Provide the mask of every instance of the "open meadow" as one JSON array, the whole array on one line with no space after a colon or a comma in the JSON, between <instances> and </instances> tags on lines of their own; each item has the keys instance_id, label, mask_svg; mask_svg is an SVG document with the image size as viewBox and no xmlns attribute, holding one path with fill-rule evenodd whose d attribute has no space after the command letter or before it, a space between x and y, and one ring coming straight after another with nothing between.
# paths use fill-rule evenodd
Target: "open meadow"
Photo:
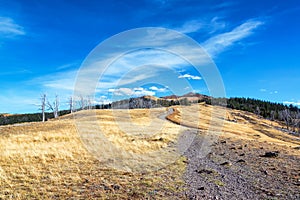
<instances>
[{"instance_id":1,"label":"open meadow","mask_svg":"<svg viewBox=\"0 0 300 200\"><path fill-rule=\"evenodd\" d=\"M192 106L174 107L174 112L165 119L167 108L120 110L86 110L45 122L28 123L0 126L0 199L64 199L68 198L81 199L148 199L188 199L194 197L208 199L218 197L225 200L229 191L234 199L244 197L262 198L295 199L300 198L300 138L281 131L282 124L259 118L253 114L241 111L233 110L202 104L193 104ZM197 136L199 140L207 134L206 130L217 124L211 123L211 114L214 109L219 113L226 113L216 117L223 121L223 132L216 137L209 146L210 152L205 158L196 159L190 151L178 151L177 141L188 131L198 129ZM274 157L264 157L264 153L278 151ZM249 194L241 194L244 184ZM243 180L241 184L234 183L239 177ZM197 149L197 145L193 143L190 149ZM187 116L182 120L183 115Z\"/></svg>"}]
</instances>

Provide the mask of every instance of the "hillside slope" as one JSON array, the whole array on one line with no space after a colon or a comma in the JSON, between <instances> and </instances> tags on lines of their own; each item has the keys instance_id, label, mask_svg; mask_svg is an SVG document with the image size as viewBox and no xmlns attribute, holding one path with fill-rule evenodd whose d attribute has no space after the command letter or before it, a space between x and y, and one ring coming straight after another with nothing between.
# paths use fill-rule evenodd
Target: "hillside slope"
<instances>
[{"instance_id":1,"label":"hillside slope","mask_svg":"<svg viewBox=\"0 0 300 200\"><path fill-rule=\"evenodd\" d=\"M280 124L261 119L252 114L235 110L226 110L225 115L224 130L211 145L211 151L205 158L197 159L192 152L202 151L197 144L192 144L182 158L175 149L180 134L190 130L189 128L172 123L163 119L166 108L156 108L154 109L110 110L102 110L80 111L75 116L67 115L55 120L51 120L44 123L27 123L0 127L0 199L45 199L85 198L158 199L189 199L195 197L203 199L225 198L227 193L237 198L243 190L239 185L239 179L243 180L243 185L247 185L248 197L263 198L295 199L299 198L300 172L300 151L295 148L300 145L299 138L280 131ZM124 164L135 170L127 171L112 168L109 164L104 162L107 157L89 153L90 149L83 144L84 138L77 133L78 119L81 127L92 135L97 135L99 129L90 123L95 119L106 138L116 146L129 153L123 156L129 156L132 162ZM168 118L178 123L188 126L199 128L198 135L200 140L210 126L210 114L213 109L225 109L220 107L214 107L203 104L175 108L175 112ZM166 166L158 170L147 172L142 172L139 163L140 159L144 159L143 166L154 167L156 161ZM142 156L149 152L166 152L152 159L147 159ZM272 158L262 157L267 151L279 151L279 156ZM173 156L178 158L176 162L169 162L164 155ZM96 150L103 151L107 150L105 146L98 145ZM187 116L184 121L178 121L183 115ZM222 115L217 116L218 120L223 119ZM117 155L111 154L112 159ZM243 159L245 162L236 162ZM229 164L220 165L226 162Z\"/></svg>"},{"instance_id":2,"label":"hillside slope","mask_svg":"<svg viewBox=\"0 0 300 200\"><path fill-rule=\"evenodd\" d=\"M187 169L184 175L184 178L188 188L186 193L189 198L194 199L300 199L300 137L289 135L285 132L281 131L282 124L276 122L263 119L251 113L229 109L224 110L224 107L211 106L204 104L185 107L174 107L174 113L168 116L168 119L178 124L190 127L199 128L199 135L184 155L187 157ZM222 132L216 135L211 144L207 144L208 140L204 139L210 135L206 130L217 129L215 126L221 118L225 119ZM205 146L210 149L208 155L204 157L198 155ZM213 115L215 120L210 121Z\"/></svg>"}]
</instances>

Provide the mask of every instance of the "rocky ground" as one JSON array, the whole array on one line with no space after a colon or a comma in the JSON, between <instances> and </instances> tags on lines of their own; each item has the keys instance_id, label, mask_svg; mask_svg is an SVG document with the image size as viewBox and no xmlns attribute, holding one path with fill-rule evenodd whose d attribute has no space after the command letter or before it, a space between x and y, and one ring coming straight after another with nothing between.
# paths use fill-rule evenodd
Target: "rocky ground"
<instances>
[{"instance_id":1,"label":"rocky ground","mask_svg":"<svg viewBox=\"0 0 300 200\"><path fill-rule=\"evenodd\" d=\"M187 169L184 176L187 186L185 194L188 199L300 199L300 163L299 150L295 148L251 141L236 140L232 138L220 138L218 142L215 142L212 146L211 152L206 156L202 158L198 157L203 141L200 134L194 141L188 150L185 154L187 158Z\"/></svg>"}]
</instances>

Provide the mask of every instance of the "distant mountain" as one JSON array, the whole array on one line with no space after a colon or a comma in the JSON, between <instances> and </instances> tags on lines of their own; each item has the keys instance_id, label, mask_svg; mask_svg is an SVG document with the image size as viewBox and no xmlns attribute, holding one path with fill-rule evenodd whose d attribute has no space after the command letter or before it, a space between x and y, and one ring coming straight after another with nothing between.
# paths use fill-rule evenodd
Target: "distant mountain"
<instances>
[{"instance_id":1,"label":"distant mountain","mask_svg":"<svg viewBox=\"0 0 300 200\"><path fill-rule=\"evenodd\" d=\"M204 95L197 93L190 92L181 96L175 95L165 96L160 98L167 100L181 100L185 98L189 101L191 102L195 102L200 100L209 99L210 99L210 97L206 95Z\"/></svg>"},{"instance_id":2,"label":"distant mountain","mask_svg":"<svg viewBox=\"0 0 300 200\"><path fill-rule=\"evenodd\" d=\"M207 98L210 96L200 94L198 93L196 93L190 92L186 94L181 96L182 97L194 97L203 98Z\"/></svg>"},{"instance_id":3,"label":"distant mountain","mask_svg":"<svg viewBox=\"0 0 300 200\"><path fill-rule=\"evenodd\" d=\"M181 96L173 95L168 96L161 97L159 98L166 99L177 99Z\"/></svg>"},{"instance_id":4,"label":"distant mountain","mask_svg":"<svg viewBox=\"0 0 300 200\"><path fill-rule=\"evenodd\" d=\"M203 101L209 99L210 99L210 97L205 95L191 92L181 96L175 95L173 95L161 97L150 96L150 95L121 100L113 102L109 105L105 107L109 108L122 109L147 108L151 108L164 106L165 107L175 105L189 105L192 103L198 103L199 101Z\"/></svg>"}]
</instances>

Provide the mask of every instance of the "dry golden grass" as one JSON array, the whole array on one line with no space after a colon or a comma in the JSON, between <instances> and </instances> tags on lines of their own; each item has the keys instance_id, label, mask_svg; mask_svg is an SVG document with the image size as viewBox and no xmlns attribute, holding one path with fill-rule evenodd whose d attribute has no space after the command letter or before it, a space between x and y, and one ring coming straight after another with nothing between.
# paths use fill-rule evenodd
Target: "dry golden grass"
<instances>
[{"instance_id":1,"label":"dry golden grass","mask_svg":"<svg viewBox=\"0 0 300 200\"><path fill-rule=\"evenodd\" d=\"M29 123L11 126L4 126L0 127L0 199L45 199L52 198L61 199L73 197L77 199L102 198L119 198L123 199L142 198L161 198L165 196L176 196L182 190L183 184L181 177L185 166L183 158L161 170L147 173L126 172L110 168L103 163L94 158L86 149L77 133L73 118L70 116L65 116L58 120L49 121L44 123ZM174 135L166 133L163 129L158 131L156 135L150 136L145 139L143 137L127 136L121 131L114 127L114 122L111 111L96 111L96 116L99 120L101 128L105 128L104 134L110 135L110 139L114 144L129 150L136 151L141 153L151 150L155 150L165 145L168 141L177 139ZM89 120L93 118L93 111L83 111L78 113L82 118L83 126L90 126ZM145 110L140 110L132 113L132 119L139 123L140 116L145 114ZM175 124L167 123L165 129L174 128ZM164 138L163 140L155 140L156 136ZM134 144L129 138L137 138ZM98 129L88 128L94 132ZM165 110L158 110L158 114Z\"/></svg>"},{"instance_id":2,"label":"dry golden grass","mask_svg":"<svg viewBox=\"0 0 300 200\"><path fill-rule=\"evenodd\" d=\"M184 187L182 176L185 170L186 164L185 160L176 149L176 143L180 135L186 128L161 119L165 109L158 108L149 110L145 109L131 110L104 110L82 111L75 114L75 121L72 115L63 116L58 120L53 120L42 123L27 123L0 127L0 199L64 199L68 198L83 199L147 199L155 199L184 198L182 191ZM282 125L258 118L254 115L236 110L228 110L224 113L221 107L215 107L214 111L212 106L202 104L185 107L175 107L175 112L168 118L177 123L206 130L220 123L225 118L222 137L246 141L253 141L257 140L260 144L269 143L292 146L300 145L298 138L279 131L274 128ZM212 111L216 114L216 120L211 124ZM162 167L166 167L157 171L145 172Z\"/></svg>"},{"instance_id":3,"label":"dry golden grass","mask_svg":"<svg viewBox=\"0 0 300 200\"><path fill-rule=\"evenodd\" d=\"M285 145L295 147L300 145L300 138L296 136L290 135L280 130L283 125L278 122L268 120L260 118L254 114L247 112L238 110L226 109L222 107L203 104L193 104L195 105L184 107L174 107L175 112L174 110L173 114L168 116L168 119L176 123L191 127L198 128L201 130L206 131L220 125L223 126L222 131L222 137L230 137L238 139L249 140L255 140L261 142L267 142L281 145Z\"/></svg>"}]
</instances>

